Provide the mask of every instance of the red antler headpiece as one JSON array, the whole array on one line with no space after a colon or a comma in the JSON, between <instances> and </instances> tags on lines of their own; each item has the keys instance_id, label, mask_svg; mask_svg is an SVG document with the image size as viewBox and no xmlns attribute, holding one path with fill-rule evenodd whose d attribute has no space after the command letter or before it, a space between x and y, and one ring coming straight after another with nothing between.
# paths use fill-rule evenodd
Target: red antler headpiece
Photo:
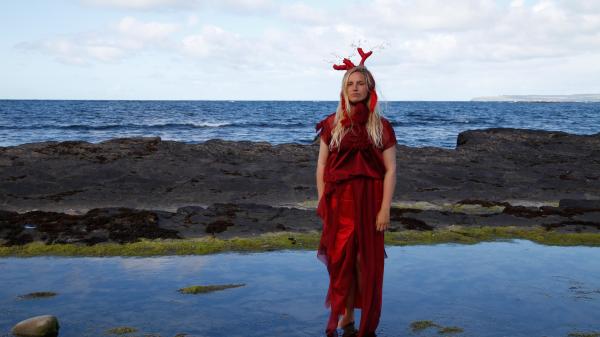
<instances>
[{"instance_id":1,"label":"red antler headpiece","mask_svg":"<svg viewBox=\"0 0 600 337\"><path fill-rule=\"evenodd\" d=\"M334 63L333 68L336 70L348 70L355 67L355 66L349 59L345 58L343 60L344 65L335 65ZM361 48L357 48L358 52L361 57L360 66L363 66L365 61L372 53L372 51L367 52L369 53L364 53L363 49Z\"/></svg>"},{"instance_id":2,"label":"red antler headpiece","mask_svg":"<svg viewBox=\"0 0 600 337\"><path fill-rule=\"evenodd\" d=\"M334 70L349 70L357 66L350 60L344 57L342 65L333 65ZM370 92L370 97L369 112L373 112L378 99L374 87ZM365 53L362 48L357 48L358 52L361 57L361 62L360 60L359 66L363 66L366 59L372 55L372 51ZM346 114L346 107L345 102L343 98L343 94L340 94L341 98L342 109Z\"/></svg>"}]
</instances>

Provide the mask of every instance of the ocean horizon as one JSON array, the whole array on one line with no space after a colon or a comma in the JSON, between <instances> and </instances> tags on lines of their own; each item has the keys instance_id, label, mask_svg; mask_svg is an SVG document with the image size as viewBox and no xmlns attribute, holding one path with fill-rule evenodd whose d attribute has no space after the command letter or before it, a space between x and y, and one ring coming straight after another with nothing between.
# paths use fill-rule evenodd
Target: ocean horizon
<instances>
[{"instance_id":1,"label":"ocean horizon","mask_svg":"<svg viewBox=\"0 0 600 337\"><path fill-rule=\"evenodd\" d=\"M198 143L213 139L240 141L265 141L275 145L286 143L311 144L316 135L315 124L336 109L338 101L274 100L89 100L4 99L0 101L0 146L14 146L28 143L50 141L84 141L95 143L114 138L131 137L160 137L164 140ZM600 132L600 103L576 103L441 101L383 101L381 114L393 124L399 144L414 147L431 146L454 149L458 133L468 130L504 127L568 132L573 134L588 135Z\"/></svg>"}]
</instances>

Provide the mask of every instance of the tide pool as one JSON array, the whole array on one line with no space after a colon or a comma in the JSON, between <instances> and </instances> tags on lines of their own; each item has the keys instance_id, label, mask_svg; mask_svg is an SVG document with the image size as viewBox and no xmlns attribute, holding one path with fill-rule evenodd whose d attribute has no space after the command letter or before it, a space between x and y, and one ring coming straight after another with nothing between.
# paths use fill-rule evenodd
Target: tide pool
<instances>
[{"instance_id":1,"label":"tide pool","mask_svg":"<svg viewBox=\"0 0 600 337\"><path fill-rule=\"evenodd\" d=\"M323 336L328 313L324 305L328 279L325 266L317 259L315 251L279 251L250 254L230 253L199 256L72 258L54 257L0 258L0 336L10 336L10 327L29 317L46 314L57 315L61 326L59 336L102 336L111 328L125 326L137 328L137 332L127 336L159 335L164 337L185 334L191 336ZM463 332L448 335L457 336L566 336L570 333L600 331L600 248L578 246L572 247L544 246L525 240L512 240L480 243L474 245L448 244L387 247L382 314L377 336L440 336L436 327L412 332L411 322L429 320L441 326L462 328ZM177 289L194 285L241 284L246 286L203 294L180 294ZM23 300L17 296L39 291L57 292L55 297Z\"/></svg>"}]
</instances>

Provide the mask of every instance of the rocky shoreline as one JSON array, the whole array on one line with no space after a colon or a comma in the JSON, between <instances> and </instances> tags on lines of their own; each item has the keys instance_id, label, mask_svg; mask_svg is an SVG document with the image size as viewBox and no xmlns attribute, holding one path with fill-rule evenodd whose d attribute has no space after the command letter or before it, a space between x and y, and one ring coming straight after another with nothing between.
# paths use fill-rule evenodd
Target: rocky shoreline
<instances>
[{"instance_id":1,"label":"rocky shoreline","mask_svg":"<svg viewBox=\"0 0 600 337\"><path fill-rule=\"evenodd\" d=\"M318 145L285 144L277 145L261 142L211 140L200 144L164 141L157 137L120 138L98 143L76 141L32 143L0 148L0 245L22 245L29 242L97 244L103 242L128 243L144 238L192 238L210 236L226 238L282 231L301 232L319 230L321 223L315 213L316 198L315 171ZM592 135L576 135L563 132L522 129L493 128L460 132L455 149L397 146L397 183L390 231L409 229L430 230L453 225L543 227L548 230L572 232L598 232L600 228L600 133Z\"/></svg>"}]
</instances>

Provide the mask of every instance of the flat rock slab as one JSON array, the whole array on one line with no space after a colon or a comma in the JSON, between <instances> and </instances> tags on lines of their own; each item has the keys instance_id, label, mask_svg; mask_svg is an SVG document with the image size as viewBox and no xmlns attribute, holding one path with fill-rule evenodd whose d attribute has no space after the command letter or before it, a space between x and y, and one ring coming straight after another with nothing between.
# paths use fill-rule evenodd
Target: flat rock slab
<instances>
[{"instance_id":1,"label":"flat rock slab","mask_svg":"<svg viewBox=\"0 0 600 337\"><path fill-rule=\"evenodd\" d=\"M117 207L173 211L186 206L206 206L216 203L251 203L275 206L292 206L316 201L315 172L319 145L282 144L274 146L266 142L210 140L199 144L193 144L143 137L139 138L118 138L98 143L77 141L32 143L9 147L0 147L0 209L21 212L32 210L83 213L94 208ZM592 135L576 135L563 132L521 129L494 128L460 132L455 149L397 146L397 184L393 201L457 201L470 198L494 201L526 200L533 201L557 201L561 199L600 199L600 133Z\"/></svg>"},{"instance_id":2,"label":"flat rock slab","mask_svg":"<svg viewBox=\"0 0 600 337\"><path fill-rule=\"evenodd\" d=\"M226 204L213 204L206 208L195 206L182 207L175 212L143 210L120 208L94 209L83 215L71 215L62 213L35 211L21 214L16 212L0 212L0 244L5 246L20 245L35 241L41 241L47 244L62 243L75 243L92 245L103 242L126 243L135 242L142 238L150 239L165 238L175 239L198 238L210 236L224 239L234 237L248 237L270 232L304 232L321 230L321 221L313 210L252 204ZM545 206L537 207L513 206L504 202L502 206L470 207L469 212L410 208L392 208L390 231L397 231L407 229L426 231L455 225L468 226L516 226L526 228L541 226L548 230L564 232L600 232L600 208L578 208ZM475 206L474 201L469 201L466 205Z\"/></svg>"}]
</instances>

